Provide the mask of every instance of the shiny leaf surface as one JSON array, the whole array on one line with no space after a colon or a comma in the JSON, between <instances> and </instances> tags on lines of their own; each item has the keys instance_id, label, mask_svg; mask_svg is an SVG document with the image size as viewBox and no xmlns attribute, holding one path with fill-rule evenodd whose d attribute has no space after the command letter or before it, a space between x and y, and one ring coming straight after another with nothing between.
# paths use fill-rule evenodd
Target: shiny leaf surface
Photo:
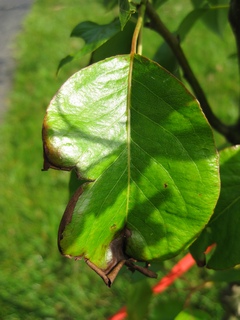
<instances>
[{"instance_id":1,"label":"shiny leaf surface","mask_svg":"<svg viewBox=\"0 0 240 320\"><path fill-rule=\"evenodd\" d=\"M155 276L148 268L134 265L132 259L142 261L163 260L174 256L190 244L207 223L212 213L218 197L219 190L218 161L211 130L196 100L177 79L155 63L139 55L125 55L106 59L76 73L65 83L51 102L44 121L43 134L45 160L44 169L53 168L68 170L75 169L79 177L84 183L76 192L65 211L59 230L59 248L64 255L75 257L84 257L89 265L102 276L105 282L110 285L124 262L131 270L138 270L149 276Z\"/></svg>"}]
</instances>

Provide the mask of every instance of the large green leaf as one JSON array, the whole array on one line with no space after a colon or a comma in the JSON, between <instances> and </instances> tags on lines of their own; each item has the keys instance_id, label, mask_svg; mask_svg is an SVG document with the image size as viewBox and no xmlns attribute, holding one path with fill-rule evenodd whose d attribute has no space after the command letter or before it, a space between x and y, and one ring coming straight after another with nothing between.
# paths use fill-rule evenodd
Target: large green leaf
<instances>
[{"instance_id":1,"label":"large green leaf","mask_svg":"<svg viewBox=\"0 0 240 320\"><path fill-rule=\"evenodd\" d=\"M203 253L208 246L216 242L216 247L207 264L207 267L214 269L225 269L240 264L240 249L239 251L240 235L239 229L240 221L240 188L239 190L240 182L240 146L236 146L225 149L220 152L220 164L221 186L221 193L213 216L206 229L202 233L200 237L195 241L191 247L191 251L196 260L198 261L199 257L203 257Z\"/></svg>"},{"instance_id":2,"label":"large green leaf","mask_svg":"<svg viewBox=\"0 0 240 320\"><path fill-rule=\"evenodd\" d=\"M151 277L155 275L147 269L134 264L132 259L142 261L163 260L174 256L190 244L207 223L212 213L218 197L219 190L218 161L211 130L196 100L175 77L155 63L139 55L123 55L101 61L74 74L62 87L51 102L44 120L43 133L45 160L44 169L53 168L68 170L75 169L79 177L84 183L70 201L64 214L59 231L59 248L64 255L75 257L84 257L87 263L102 276L109 286L124 262L132 270L136 269Z\"/></svg>"}]
</instances>

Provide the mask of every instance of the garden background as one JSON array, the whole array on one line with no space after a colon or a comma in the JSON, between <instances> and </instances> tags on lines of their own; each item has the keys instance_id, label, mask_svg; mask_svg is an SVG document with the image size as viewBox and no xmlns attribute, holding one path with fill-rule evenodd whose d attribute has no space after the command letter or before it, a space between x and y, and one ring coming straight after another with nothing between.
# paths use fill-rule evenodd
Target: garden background
<instances>
[{"instance_id":1,"label":"garden background","mask_svg":"<svg viewBox=\"0 0 240 320\"><path fill-rule=\"evenodd\" d=\"M147 280L137 275L132 275L125 271L121 272L111 289L107 288L99 277L88 268L83 261L68 260L60 255L57 248L57 229L68 199L68 187L69 173L51 170L47 172L41 172L43 163L42 154L41 129L43 119L48 103L64 81L78 69L87 65L89 56L64 67L56 77L56 72L59 61L69 53L75 51L84 44L80 39L69 39L70 31L81 21L90 20L100 23L110 22L116 11L103 5L104 1L62 0L36 0L24 21L22 30L15 40L13 51L16 67L11 91L9 95L9 108L1 122L0 135L1 139L0 150L0 209L1 213L0 254L0 318L5 320L24 319L106 319L134 297L134 290L138 290L142 283L156 284L157 280ZM194 70L208 96L210 103L225 122L231 123L237 118L236 107L239 91L238 72L234 55L236 50L233 35L228 25L217 33L210 32L202 21L198 21L187 36L183 46ZM191 271L175 282L173 286L164 294L154 297L151 302L149 319L166 319L166 313L172 320L185 303L206 311L214 319L221 319L224 313L220 300L226 284L221 282L217 285L211 281L212 272L194 266ZM161 16L171 30L175 30L183 18L192 8L191 1L183 0L177 2L169 0L161 8ZM155 44L162 41L158 35L149 30L145 30L145 40L143 54L153 58L155 52ZM165 275L179 258L164 262L159 267L159 278ZM223 146L225 142L220 135L216 134L217 146Z\"/></svg>"}]
</instances>

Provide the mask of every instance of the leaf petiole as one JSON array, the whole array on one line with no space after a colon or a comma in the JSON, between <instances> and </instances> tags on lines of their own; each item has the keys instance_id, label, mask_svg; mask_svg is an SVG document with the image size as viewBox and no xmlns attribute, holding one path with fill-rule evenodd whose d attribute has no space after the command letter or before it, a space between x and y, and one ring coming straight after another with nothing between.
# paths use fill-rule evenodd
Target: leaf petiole
<instances>
[{"instance_id":1,"label":"leaf petiole","mask_svg":"<svg viewBox=\"0 0 240 320\"><path fill-rule=\"evenodd\" d=\"M142 54L142 30L144 18L144 16L146 8L146 0L145 0L139 5L138 12L138 17L137 22L133 35L131 49L131 54L138 53L138 54Z\"/></svg>"}]
</instances>

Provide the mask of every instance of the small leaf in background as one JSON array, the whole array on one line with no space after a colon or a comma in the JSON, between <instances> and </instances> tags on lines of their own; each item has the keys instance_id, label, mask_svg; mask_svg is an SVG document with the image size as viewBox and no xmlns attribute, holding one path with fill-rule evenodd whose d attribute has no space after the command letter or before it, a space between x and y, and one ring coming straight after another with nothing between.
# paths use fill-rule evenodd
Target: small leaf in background
<instances>
[{"instance_id":1,"label":"small leaf in background","mask_svg":"<svg viewBox=\"0 0 240 320\"><path fill-rule=\"evenodd\" d=\"M181 75L179 69L179 65L175 55L172 51L172 50L165 41L160 45L160 46L154 56L153 59L155 61L165 68L179 79L181 79ZM184 17L178 28L174 33L179 39L180 42L183 42L193 26L198 19L210 9L202 8L196 8Z\"/></svg>"},{"instance_id":2,"label":"small leaf in background","mask_svg":"<svg viewBox=\"0 0 240 320\"><path fill-rule=\"evenodd\" d=\"M65 65L69 63L74 60L74 56L70 55L68 55L62 59L61 60L59 64L57 70L57 74L61 68Z\"/></svg>"},{"instance_id":3,"label":"small leaf in background","mask_svg":"<svg viewBox=\"0 0 240 320\"><path fill-rule=\"evenodd\" d=\"M133 33L136 25L133 21L129 20L122 31L120 31L114 36L96 50L93 52L90 64L94 63L109 57L121 54L125 54L130 53Z\"/></svg>"},{"instance_id":4,"label":"small leaf in background","mask_svg":"<svg viewBox=\"0 0 240 320\"><path fill-rule=\"evenodd\" d=\"M167 301L163 301L161 300L154 304L152 308L149 316L147 319L152 320L171 320L175 318L180 312L183 309L184 301L180 301L181 297L178 299L168 299Z\"/></svg>"},{"instance_id":5,"label":"small leaf in background","mask_svg":"<svg viewBox=\"0 0 240 320\"><path fill-rule=\"evenodd\" d=\"M208 5L209 7L212 3L212 2L216 1L215 0L211 1L213 0L191 0L191 2L195 9L196 8L200 8ZM219 0L216 0L217 1Z\"/></svg>"},{"instance_id":6,"label":"small leaf in background","mask_svg":"<svg viewBox=\"0 0 240 320\"><path fill-rule=\"evenodd\" d=\"M52 168L66 170L75 170L79 178L85 182L75 193L67 206L59 231L59 248L64 255L77 258L84 257L86 261L104 280L110 286L119 270L125 263L132 271L137 270L152 278L156 275L146 267L135 265L134 261L159 261L173 257L190 244L208 222L215 206L219 193L218 159L210 127L196 100L178 80L154 62L138 55L124 55L106 59L79 71L66 82L55 96L47 110L43 128L43 137L45 158L44 169Z\"/></svg>"},{"instance_id":7,"label":"small leaf in background","mask_svg":"<svg viewBox=\"0 0 240 320\"><path fill-rule=\"evenodd\" d=\"M225 270L215 271L214 273L210 275L209 279L210 281L219 282L235 283L240 281L240 269L238 265L237 267L233 269L229 269Z\"/></svg>"},{"instance_id":8,"label":"small leaf in background","mask_svg":"<svg viewBox=\"0 0 240 320\"><path fill-rule=\"evenodd\" d=\"M123 30L126 24L130 18L133 13L135 12L135 8L131 3L131 1L127 0L119 0L119 17L121 25L121 30Z\"/></svg>"},{"instance_id":9,"label":"small leaf in background","mask_svg":"<svg viewBox=\"0 0 240 320\"><path fill-rule=\"evenodd\" d=\"M118 0L102 0L103 5L109 10L114 8L114 7L118 5Z\"/></svg>"},{"instance_id":10,"label":"small leaf in background","mask_svg":"<svg viewBox=\"0 0 240 320\"><path fill-rule=\"evenodd\" d=\"M240 146L236 146L225 149L220 152L220 165L221 187L221 192L214 214L207 227L193 244L190 249L194 257L201 254L211 244L216 243L216 247L207 263L207 268L218 269L224 269L232 267L240 263L240 249L239 251L240 235L239 229L240 221L240 188L239 190L240 182Z\"/></svg>"},{"instance_id":11,"label":"small leaf in background","mask_svg":"<svg viewBox=\"0 0 240 320\"><path fill-rule=\"evenodd\" d=\"M184 40L187 35L191 30L191 29L201 16L202 17L209 9L207 8L198 8L196 9L195 9L186 15L182 21L181 22L176 32L175 33L179 36L180 40L180 42L184 41Z\"/></svg>"},{"instance_id":12,"label":"small leaf in background","mask_svg":"<svg viewBox=\"0 0 240 320\"><path fill-rule=\"evenodd\" d=\"M212 31L219 36L222 36L226 26L227 26L228 20L228 9L229 1L227 0L213 0L203 1L195 0L191 0L195 8L200 8L200 7L209 9L207 13L202 16L202 19L206 26Z\"/></svg>"},{"instance_id":13,"label":"small leaf in background","mask_svg":"<svg viewBox=\"0 0 240 320\"><path fill-rule=\"evenodd\" d=\"M210 227L207 226L202 232L197 239L190 247L190 251L192 256L195 260L198 266L201 267L205 266L206 264L206 256L205 252L209 245L213 244L212 240L210 240L212 235L212 231ZM212 254L211 252L210 255Z\"/></svg>"},{"instance_id":14,"label":"small leaf in background","mask_svg":"<svg viewBox=\"0 0 240 320\"><path fill-rule=\"evenodd\" d=\"M165 68L175 76L176 76L179 80L181 76L180 74L179 65L175 55L173 53L171 49L168 44L164 41L160 46L154 56L153 59L155 61Z\"/></svg>"},{"instance_id":15,"label":"small leaf in background","mask_svg":"<svg viewBox=\"0 0 240 320\"><path fill-rule=\"evenodd\" d=\"M178 314L178 316L173 319L175 320L211 320L212 318L211 316L204 311L195 309L186 309L182 311Z\"/></svg>"},{"instance_id":16,"label":"small leaf in background","mask_svg":"<svg viewBox=\"0 0 240 320\"><path fill-rule=\"evenodd\" d=\"M150 285L148 281L146 279L135 283L134 286L130 287L130 291L128 292L127 303L127 307L128 319L135 320L145 320L149 310L149 305L151 301L152 295L152 290Z\"/></svg>"},{"instance_id":17,"label":"small leaf in background","mask_svg":"<svg viewBox=\"0 0 240 320\"><path fill-rule=\"evenodd\" d=\"M164 3L168 1L169 0L152 0L153 7L157 9L159 7L164 4Z\"/></svg>"},{"instance_id":18,"label":"small leaf in background","mask_svg":"<svg viewBox=\"0 0 240 320\"><path fill-rule=\"evenodd\" d=\"M113 21L109 23L104 25L100 25L96 23L90 21L86 21L79 24L74 28L71 34L71 37L77 37L81 38L85 41L85 45L74 55L69 55L61 60L59 64L58 69L59 70L66 64L71 61L79 59L86 55L91 53L101 46L110 39L118 32L120 31L120 24L118 19L114 19Z\"/></svg>"}]
</instances>

